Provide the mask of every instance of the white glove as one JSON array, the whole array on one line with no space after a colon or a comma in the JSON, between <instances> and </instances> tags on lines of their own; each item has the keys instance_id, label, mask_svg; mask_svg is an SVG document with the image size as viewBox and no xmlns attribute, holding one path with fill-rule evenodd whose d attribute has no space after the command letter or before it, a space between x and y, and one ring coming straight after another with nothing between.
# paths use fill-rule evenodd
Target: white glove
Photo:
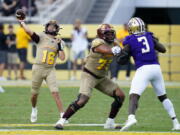
<instances>
[{"instance_id":1,"label":"white glove","mask_svg":"<svg viewBox=\"0 0 180 135\"><path fill-rule=\"evenodd\" d=\"M112 53L115 55L119 54L121 52L121 48L119 46L115 46L111 48Z\"/></svg>"}]
</instances>

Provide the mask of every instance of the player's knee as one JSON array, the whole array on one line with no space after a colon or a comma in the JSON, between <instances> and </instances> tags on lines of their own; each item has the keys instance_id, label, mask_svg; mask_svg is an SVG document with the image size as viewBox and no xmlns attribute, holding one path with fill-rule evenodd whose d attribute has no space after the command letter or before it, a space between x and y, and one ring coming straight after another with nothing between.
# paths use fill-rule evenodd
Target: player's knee
<instances>
[{"instance_id":1,"label":"player's knee","mask_svg":"<svg viewBox=\"0 0 180 135\"><path fill-rule=\"evenodd\" d=\"M37 88L32 88L31 90L31 94L34 95L38 94L39 93L39 89Z\"/></svg>"},{"instance_id":2,"label":"player's knee","mask_svg":"<svg viewBox=\"0 0 180 135\"><path fill-rule=\"evenodd\" d=\"M123 92L119 90L115 90L113 94L114 100L114 101L111 106L116 108L120 108L122 105L124 101L125 97L124 93Z\"/></svg>"},{"instance_id":3,"label":"player's knee","mask_svg":"<svg viewBox=\"0 0 180 135\"><path fill-rule=\"evenodd\" d=\"M81 108L88 102L89 98L89 97L83 94L79 94L78 99L77 98L76 102Z\"/></svg>"},{"instance_id":4,"label":"player's knee","mask_svg":"<svg viewBox=\"0 0 180 135\"><path fill-rule=\"evenodd\" d=\"M34 94L38 94L40 89L40 87L37 83L33 82L31 89L31 93Z\"/></svg>"},{"instance_id":5,"label":"player's knee","mask_svg":"<svg viewBox=\"0 0 180 135\"><path fill-rule=\"evenodd\" d=\"M76 111L85 106L86 103L88 102L89 98L88 96L81 94L80 93L76 101L71 104L71 107L74 108L72 109Z\"/></svg>"},{"instance_id":6,"label":"player's knee","mask_svg":"<svg viewBox=\"0 0 180 135\"><path fill-rule=\"evenodd\" d=\"M59 92L57 91L53 91L50 93L54 96L60 95L59 94Z\"/></svg>"},{"instance_id":7,"label":"player's knee","mask_svg":"<svg viewBox=\"0 0 180 135\"><path fill-rule=\"evenodd\" d=\"M57 94L59 92L58 87L54 86L50 86L50 90L52 94Z\"/></svg>"},{"instance_id":8,"label":"player's knee","mask_svg":"<svg viewBox=\"0 0 180 135\"><path fill-rule=\"evenodd\" d=\"M123 92L120 88L118 88L114 91L113 96L114 97L118 100L122 102L124 102L125 98L125 94Z\"/></svg>"},{"instance_id":9,"label":"player's knee","mask_svg":"<svg viewBox=\"0 0 180 135\"><path fill-rule=\"evenodd\" d=\"M59 96L59 92L58 91L54 91L50 93L52 94L52 95L55 100L59 99L60 97Z\"/></svg>"},{"instance_id":10,"label":"player's knee","mask_svg":"<svg viewBox=\"0 0 180 135\"><path fill-rule=\"evenodd\" d=\"M167 100L167 95L165 94L166 95L158 96L158 99L161 101L159 102L163 102L166 98Z\"/></svg>"},{"instance_id":11,"label":"player's knee","mask_svg":"<svg viewBox=\"0 0 180 135\"><path fill-rule=\"evenodd\" d=\"M38 95L38 93L34 93L33 95L32 93L32 97L37 97Z\"/></svg>"}]
</instances>

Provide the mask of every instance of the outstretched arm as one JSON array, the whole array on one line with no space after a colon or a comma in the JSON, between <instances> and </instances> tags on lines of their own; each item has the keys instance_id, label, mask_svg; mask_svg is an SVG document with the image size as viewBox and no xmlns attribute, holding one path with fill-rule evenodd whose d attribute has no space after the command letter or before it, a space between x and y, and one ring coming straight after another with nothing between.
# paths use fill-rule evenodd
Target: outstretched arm
<instances>
[{"instance_id":1,"label":"outstretched arm","mask_svg":"<svg viewBox=\"0 0 180 135\"><path fill-rule=\"evenodd\" d=\"M39 43L40 39L39 35L29 29L29 27L24 23L26 22L19 20L21 21L20 24L23 28L25 31L31 38L35 43Z\"/></svg>"},{"instance_id":2,"label":"outstretched arm","mask_svg":"<svg viewBox=\"0 0 180 135\"><path fill-rule=\"evenodd\" d=\"M107 54L113 54L111 50L111 47L110 47L106 45L102 44L103 45L100 45L96 47L92 48L93 51L98 53Z\"/></svg>"},{"instance_id":3,"label":"outstretched arm","mask_svg":"<svg viewBox=\"0 0 180 135\"><path fill-rule=\"evenodd\" d=\"M121 52L121 48L118 46L116 46L112 47L112 48L106 45L102 44L103 45L100 45L96 47L92 48L93 51L98 53L107 54L117 55L118 54Z\"/></svg>"},{"instance_id":4,"label":"outstretched arm","mask_svg":"<svg viewBox=\"0 0 180 135\"><path fill-rule=\"evenodd\" d=\"M30 28L26 25L25 21L26 15L24 11L25 10L19 9L17 10L15 15L17 19L22 27L26 32L29 36L32 36L34 32L30 30Z\"/></svg>"},{"instance_id":5,"label":"outstretched arm","mask_svg":"<svg viewBox=\"0 0 180 135\"><path fill-rule=\"evenodd\" d=\"M21 23L20 24L25 31L29 36L32 36L34 32L31 30L30 29L26 24L24 21L25 20L17 20Z\"/></svg>"}]
</instances>

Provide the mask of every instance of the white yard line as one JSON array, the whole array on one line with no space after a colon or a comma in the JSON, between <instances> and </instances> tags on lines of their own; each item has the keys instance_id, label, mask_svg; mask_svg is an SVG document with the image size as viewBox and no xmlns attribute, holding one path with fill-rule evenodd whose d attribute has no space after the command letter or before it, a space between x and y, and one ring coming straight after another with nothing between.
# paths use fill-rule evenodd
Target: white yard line
<instances>
[{"instance_id":1,"label":"white yard line","mask_svg":"<svg viewBox=\"0 0 180 135\"><path fill-rule=\"evenodd\" d=\"M41 127L54 126L54 124L0 124L0 127ZM97 126L95 127L99 126L100 127L105 125L103 124L97 124L93 123L95 124L67 124L64 126L79 126L86 127L90 127ZM118 125L123 125L121 124L115 124Z\"/></svg>"},{"instance_id":2,"label":"white yard line","mask_svg":"<svg viewBox=\"0 0 180 135\"><path fill-rule=\"evenodd\" d=\"M15 87L19 86L19 87L23 86L27 87L31 86L31 80L26 80L22 81L22 80L15 81L11 80L12 81L0 81L0 86L13 86L11 87L17 86ZM73 81L67 80L61 80L57 81L57 82L60 87L79 87L80 85L80 80ZM165 81L165 85L168 87L180 87L180 82L173 82ZM120 86L123 87L129 87L131 83L131 81L119 81L115 82ZM46 86L45 82L44 84L43 82L43 86Z\"/></svg>"}]
</instances>

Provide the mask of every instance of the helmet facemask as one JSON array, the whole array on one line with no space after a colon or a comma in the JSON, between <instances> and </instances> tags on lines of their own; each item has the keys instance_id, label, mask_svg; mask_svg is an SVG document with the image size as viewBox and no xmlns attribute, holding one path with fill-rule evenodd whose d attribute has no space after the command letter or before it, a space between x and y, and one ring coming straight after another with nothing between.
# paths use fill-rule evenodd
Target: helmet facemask
<instances>
[{"instance_id":1,"label":"helmet facemask","mask_svg":"<svg viewBox=\"0 0 180 135\"><path fill-rule=\"evenodd\" d=\"M114 40L116 36L115 30L113 28L110 24L102 24L102 26L101 24L97 30L97 36L102 39L106 41L107 43L111 43L115 41Z\"/></svg>"},{"instance_id":2,"label":"helmet facemask","mask_svg":"<svg viewBox=\"0 0 180 135\"><path fill-rule=\"evenodd\" d=\"M109 43L113 43L114 42L115 36L116 35L114 30L108 30L110 31L105 31L104 34L104 40Z\"/></svg>"},{"instance_id":3,"label":"helmet facemask","mask_svg":"<svg viewBox=\"0 0 180 135\"><path fill-rule=\"evenodd\" d=\"M57 36L60 29L59 25L55 22L50 21L50 22L45 25L45 33L48 34L52 35L53 36Z\"/></svg>"}]
</instances>

